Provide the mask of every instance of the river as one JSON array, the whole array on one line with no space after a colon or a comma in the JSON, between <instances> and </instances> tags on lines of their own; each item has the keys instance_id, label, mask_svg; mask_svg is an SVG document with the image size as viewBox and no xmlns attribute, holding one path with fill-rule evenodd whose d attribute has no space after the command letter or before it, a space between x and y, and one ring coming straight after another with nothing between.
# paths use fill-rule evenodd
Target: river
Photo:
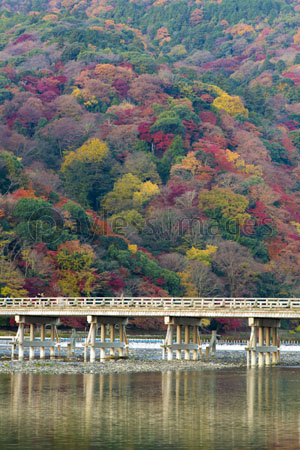
<instances>
[{"instance_id":1,"label":"river","mask_svg":"<svg viewBox=\"0 0 300 450\"><path fill-rule=\"evenodd\" d=\"M0 374L0 449L37 450L138 449L203 449L207 450L270 449L300 449L300 368L278 367L267 369L209 369L197 371L172 371L160 373L110 374L100 375L87 374L76 375Z\"/></svg>"}]
</instances>

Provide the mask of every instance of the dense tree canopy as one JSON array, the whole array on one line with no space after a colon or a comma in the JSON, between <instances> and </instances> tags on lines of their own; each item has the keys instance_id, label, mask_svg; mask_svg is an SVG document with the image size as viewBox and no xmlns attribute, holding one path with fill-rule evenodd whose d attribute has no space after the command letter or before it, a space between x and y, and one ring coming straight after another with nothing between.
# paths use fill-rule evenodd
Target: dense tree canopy
<instances>
[{"instance_id":1,"label":"dense tree canopy","mask_svg":"<svg viewBox=\"0 0 300 450\"><path fill-rule=\"evenodd\" d=\"M1 19L0 72L0 296L35 295L100 295L273 296L299 295L300 205L300 70L299 5L296 0L226 0L202 2L159 0L146 4L142 1L108 0L81 1L3 0L0 4Z\"/></svg>"}]
</instances>

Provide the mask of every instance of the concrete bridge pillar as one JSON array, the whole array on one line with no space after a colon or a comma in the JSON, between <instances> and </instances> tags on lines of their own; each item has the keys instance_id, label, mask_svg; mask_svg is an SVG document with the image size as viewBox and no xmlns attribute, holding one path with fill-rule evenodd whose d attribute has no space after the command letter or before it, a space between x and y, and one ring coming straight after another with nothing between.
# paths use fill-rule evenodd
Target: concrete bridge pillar
<instances>
[{"instance_id":1,"label":"concrete bridge pillar","mask_svg":"<svg viewBox=\"0 0 300 450\"><path fill-rule=\"evenodd\" d=\"M50 338L51 342L54 342L57 334L57 329L56 325L52 324L50 326ZM54 359L55 355L55 347L50 347L50 359Z\"/></svg>"},{"instance_id":2,"label":"concrete bridge pillar","mask_svg":"<svg viewBox=\"0 0 300 450\"><path fill-rule=\"evenodd\" d=\"M193 325L193 343L196 347L197 343L199 347L200 341L200 336L199 339L199 343L198 340L199 333L198 328L198 326ZM200 360L201 358L201 347L200 345L200 349L195 348L193 351L193 360L197 360L198 358L198 350L200 353Z\"/></svg>"},{"instance_id":3,"label":"concrete bridge pillar","mask_svg":"<svg viewBox=\"0 0 300 450\"><path fill-rule=\"evenodd\" d=\"M261 347L261 349L264 345L264 327L260 326L258 328L258 332L259 336L258 343L259 347ZM258 356L258 363L259 367L262 367L264 364L264 353L261 351L259 351Z\"/></svg>"},{"instance_id":4,"label":"concrete bridge pillar","mask_svg":"<svg viewBox=\"0 0 300 450\"><path fill-rule=\"evenodd\" d=\"M176 344L179 345L181 344L181 325L177 325L176 327L177 331L176 338ZM182 350L178 349L176 351L176 359L180 360L181 358L181 351Z\"/></svg>"},{"instance_id":5,"label":"concrete bridge pillar","mask_svg":"<svg viewBox=\"0 0 300 450\"><path fill-rule=\"evenodd\" d=\"M212 330L212 332L210 342L205 351L205 358L208 359L209 359L210 355L213 359L215 356L216 352L217 336L218 338L217 332L216 330Z\"/></svg>"},{"instance_id":6,"label":"concrete bridge pillar","mask_svg":"<svg viewBox=\"0 0 300 450\"><path fill-rule=\"evenodd\" d=\"M172 349L173 341L173 337L174 325L172 325L168 326L166 341L167 343L167 358L169 361L173 360L173 347ZM181 359L181 350L180 353L180 358L178 359ZM180 336L180 340L181 342L181 338Z\"/></svg>"},{"instance_id":7,"label":"concrete bridge pillar","mask_svg":"<svg viewBox=\"0 0 300 450\"><path fill-rule=\"evenodd\" d=\"M45 342L45 325L43 322L40 326L40 342L43 343ZM40 348L40 359L44 359L45 357L45 348L46 347L42 346Z\"/></svg>"},{"instance_id":8,"label":"concrete bridge pillar","mask_svg":"<svg viewBox=\"0 0 300 450\"><path fill-rule=\"evenodd\" d=\"M91 344L90 347L90 362L95 362L96 356L96 351L95 347L96 341L96 330L97 326L96 323L91 323L90 328L90 340Z\"/></svg>"},{"instance_id":9,"label":"concrete bridge pillar","mask_svg":"<svg viewBox=\"0 0 300 450\"><path fill-rule=\"evenodd\" d=\"M106 349L109 349L110 356L115 356L117 350L120 358L124 356L124 349L128 352L128 343L126 333L126 326L128 322L128 318L113 316L87 316L87 320L90 325L90 330L85 345L85 360L87 359L86 354L87 349L90 348L90 362L95 362L96 358L96 350L100 348L100 360L104 360L106 357ZM110 334L109 338L110 342L106 342L106 326L109 326ZM99 325L100 325L100 342L96 342L96 338ZM116 340L116 325L119 329L119 341Z\"/></svg>"},{"instance_id":10,"label":"concrete bridge pillar","mask_svg":"<svg viewBox=\"0 0 300 450\"><path fill-rule=\"evenodd\" d=\"M176 352L176 359L181 360L182 358L182 352L184 352L184 359L189 360L191 356L191 350L193 353L193 360L197 360L199 353L201 350L201 345L199 331L199 327L201 324L201 318L181 317L165 317L165 324L168 325L166 337L163 346L163 360L167 349L167 356L168 360L173 360L173 353ZM176 342L173 342L173 336L176 328ZM193 328L192 338L190 332ZM184 340L182 339L184 334Z\"/></svg>"},{"instance_id":11,"label":"concrete bridge pillar","mask_svg":"<svg viewBox=\"0 0 300 450\"><path fill-rule=\"evenodd\" d=\"M35 338L34 335L35 328L33 323L31 324L30 325L30 341L34 341ZM29 359L32 360L34 359L34 347L30 347L29 350Z\"/></svg>"},{"instance_id":12,"label":"concrete bridge pillar","mask_svg":"<svg viewBox=\"0 0 300 450\"><path fill-rule=\"evenodd\" d=\"M59 340L55 341L55 331L57 326L60 322L59 318L52 317L36 316L30 316L16 315L15 320L18 325L18 331L16 337L16 344L18 347L18 356L19 360L24 360L24 348L29 346L29 359L34 360L35 348L40 348L40 359L45 359L45 349L50 347L50 357L54 355L55 350L55 346ZM40 323L41 331L40 340L35 340L35 326ZM46 324L51 325L51 336L50 341L45 341L46 333ZM25 339L24 332L26 322L30 325L30 334L29 339Z\"/></svg>"},{"instance_id":13,"label":"concrete bridge pillar","mask_svg":"<svg viewBox=\"0 0 300 450\"><path fill-rule=\"evenodd\" d=\"M280 356L280 339L278 335L278 328L273 328L272 333L272 344L273 346L277 346L277 352L273 352L272 355L272 364L276 364L279 362Z\"/></svg>"},{"instance_id":14,"label":"concrete bridge pillar","mask_svg":"<svg viewBox=\"0 0 300 450\"><path fill-rule=\"evenodd\" d=\"M100 338L101 342L105 342L106 336L106 328L105 324L101 324L100 327L101 327L101 331ZM100 348L100 360L104 360L105 358L105 348L101 347L103 348Z\"/></svg>"},{"instance_id":15,"label":"concrete bridge pillar","mask_svg":"<svg viewBox=\"0 0 300 450\"><path fill-rule=\"evenodd\" d=\"M126 334L125 325L123 324L119 324L119 336L120 342L124 342L124 341ZM119 356L122 357L124 356L124 349L125 348L121 347L119 349Z\"/></svg>"},{"instance_id":16,"label":"concrete bridge pillar","mask_svg":"<svg viewBox=\"0 0 300 450\"><path fill-rule=\"evenodd\" d=\"M17 336L18 338L19 348L18 358L21 362L24 358L24 333L25 323L19 323L19 326Z\"/></svg>"},{"instance_id":17,"label":"concrete bridge pillar","mask_svg":"<svg viewBox=\"0 0 300 450\"><path fill-rule=\"evenodd\" d=\"M256 328L253 326L251 326L251 333L249 346L251 349L250 354L251 352L251 366L254 367L256 366L256 355L257 337Z\"/></svg>"},{"instance_id":18,"label":"concrete bridge pillar","mask_svg":"<svg viewBox=\"0 0 300 450\"><path fill-rule=\"evenodd\" d=\"M187 346L190 342L190 329L189 325L185 325L185 343ZM188 348L184 350L185 360L189 360L190 358L190 349Z\"/></svg>"},{"instance_id":19,"label":"concrete bridge pillar","mask_svg":"<svg viewBox=\"0 0 300 450\"><path fill-rule=\"evenodd\" d=\"M113 342L115 341L115 324L110 324L110 341ZM111 347L110 350L110 356L115 356L115 351L114 347Z\"/></svg>"},{"instance_id":20,"label":"concrete bridge pillar","mask_svg":"<svg viewBox=\"0 0 300 450\"><path fill-rule=\"evenodd\" d=\"M271 333L271 327L265 327L265 342L267 347L270 347L271 343L270 339ZM265 355L265 362L266 366L270 366L271 360L271 352L266 352Z\"/></svg>"},{"instance_id":21,"label":"concrete bridge pillar","mask_svg":"<svg viewBox=\"0 0 300 450\"><path fill-rule=\"evenodd\" d=\"M278 338L278 329L280 326L280 319L249 318L249 324L251 327L251 333L247 349L246 347L247 355L247 366L256 367L257 363L257 354L258 356L258 366L263 367L264 365L269 366L272 364L276 364L279 360L278 355L280 342ZM257 333L258 335L258 346L257 343ZM271 343L271 338L272 340L272 346Z\"/></svg>"}]
</instances>

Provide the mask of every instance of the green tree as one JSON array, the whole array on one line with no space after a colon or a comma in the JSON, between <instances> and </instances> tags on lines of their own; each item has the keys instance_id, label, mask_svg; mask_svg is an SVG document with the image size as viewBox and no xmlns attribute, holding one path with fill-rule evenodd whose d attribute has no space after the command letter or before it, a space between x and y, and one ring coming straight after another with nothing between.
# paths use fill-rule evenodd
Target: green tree
<instances>
[{"instance_id":1,"label":"green tree","mask_svg":"<svg viewBox=\"0 0 300 450\"><path fill-rule=\"evenodd\" d=\"M160 131L166 134L183 134L185 133L185 129L180 118L178 114L177 114L173 111L165 111L158 115L157 121L150 128L150 133L155 133Z\"/></svg>"},{"instance_id":2,"label":"green tree","mask_svg":"<svg viewBox=\"0 0 300 450\"><path fill-rule=\"evenodd\" d=\"M17 188L25 182L26 178L23 174L23 167L19 159L12 154L8 152L4 151L0 151L0 193L4 194L9 191L13 190Z\"/></svg>"},{"instance_id":3,"label":"green tree","mask_svg":"<svg viewBox=\"0 0 300 450\"><path fill-rule=\"evenodd\" d=\"M155 163L152 160L150 155L146 153L140 153L136 152L135 154L129 155L125 162L124 166L124 170L126 173L130 173L135 176L139 178L139 180L143 182L147 181L151 181L157 184L161 184L161 181L157 171Z\"/></svg>"},{"instance_id":4,"label":"green tree","mask_svg":"<svg viewBox=\"0 0 300 450\"><path fill-rule=\"evenodd\" d=\"M10 257L8 249L13 240L15 240L16 235L12 232L6 232L0 226L0 297L19 297L26 296L27 292L24 288L25 279L23 275L16 265Z\"/></svg>"},{"instance_id":5,"label":"green tree","mask_svg":"<svg viewBox=\"0 0 300 450\"><path fill-rule=\"evenodd\" d=\"M54 249L61 243L64 242L70 238L66 229L64 229L64 221L61 215L51 204L44 200L39 198L21 198L16 205L13 213L18 222L15 231L21 238L30 243L43 242L47 243L49 248Z\"/></svg>"},{"instance_id":6,"label":"green tree","mask_svg":"<svg viewBox=\"0 0 300 450\"><path fill-rule=\"evenodd\" d=\"M175 136L172 142L166 151L161 159L156 158L157 170L163 182L166 183L169 178L172 165L181 162L181 160L185 155L184 144L183 140L181 136Z\"/></svg>"},{"instance_id":7,"label":"green tree","mask_svg":"<svg viewBox=\"0 0 300 450\"><path fill-rule=\"evenodd\" d=\"M69 152L65 157L61 170L66 189L70 196L81 204L86 207L90 206L97 207L100 200L112 187L114 177L113 172L112 161L107 144L97 139L93 139L88 141L75 151Z\"/></svg>"}]
</instances>

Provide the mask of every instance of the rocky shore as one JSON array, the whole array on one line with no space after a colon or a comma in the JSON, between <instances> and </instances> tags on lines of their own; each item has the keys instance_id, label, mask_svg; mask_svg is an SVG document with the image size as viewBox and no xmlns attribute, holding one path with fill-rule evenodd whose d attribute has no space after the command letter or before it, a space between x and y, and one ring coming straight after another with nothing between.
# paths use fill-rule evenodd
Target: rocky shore
<instances>
[{"instance_id":1,"label":"rocky shore","mask_svg":"<svg viewBox=\"0 0 300 450\"><path fill-rule=\"evenodd\" d=\"M81 358L75 357L67 362L64 358L52 360L47 359L43 361L38 360L30 361L26 360L22 362L16 361L11 361L7 356L3 355L0 359L0 373L6 374L15 373L34 374L38 373L43 374L98 374L121 373L160 372L178 370L183 371L213 369L220 369L246 366L246 357L244 352L221 352L217 354L215 359L198 361L192 361L178 360L169 361L153 358L153 352L149 355L139 353L138 355L130 355L130 359L108 359L104 362L84 363ZM281 359L280 366L300 366L300 352L281 353Z\"/></svg>"}]
</instances>

